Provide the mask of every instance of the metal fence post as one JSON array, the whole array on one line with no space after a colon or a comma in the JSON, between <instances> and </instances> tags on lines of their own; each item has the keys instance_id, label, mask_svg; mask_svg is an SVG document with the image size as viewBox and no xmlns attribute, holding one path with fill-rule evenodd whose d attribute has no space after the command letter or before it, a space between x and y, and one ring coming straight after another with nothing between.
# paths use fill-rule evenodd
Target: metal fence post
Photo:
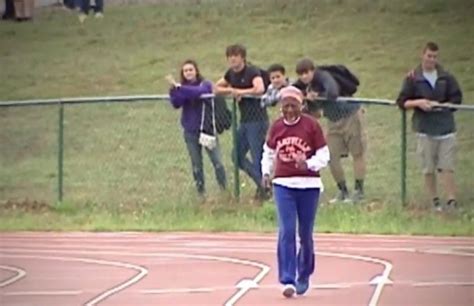
<instances>
[{"instance_id":1,"label":"metal fence post","mask_svg":"<svg viewBox=\"0 0 474 306\"><path fill-rule=\"evenodd\" d=\"M401 109L401 199L402 205L406 205L406 178L407 156L407 141L406 136L407 138L406 114L406 110L405 109Z\"/></svg>"},{"instance_id":2,"label":"metal fence post","mask_svg":"<svg viewBox=\"0 0 474 306\"><path fill-rule=\"evenodd\" d=\"M234 170L234 194L236 199L239 200L240 196L240 180L239 176L238 153L238 141L239 141L237 133L237 104L236 99L233 99L232 106L232 126L233 148L233 154L232 154Z\"/></svg>"},{"instance_id":3,"label":"metal fence post","mask_svg":"<svg viewBox=\"0 0 474 306\"><path fill-rule=\"evenodd\" d=\"M59 102L58 136L58 187L57 185L58 191L58 203L62 202L63 198L63 158L64 152L63 148L64 134L64 104L60 101Z\"/></svg>"}]
</instances>

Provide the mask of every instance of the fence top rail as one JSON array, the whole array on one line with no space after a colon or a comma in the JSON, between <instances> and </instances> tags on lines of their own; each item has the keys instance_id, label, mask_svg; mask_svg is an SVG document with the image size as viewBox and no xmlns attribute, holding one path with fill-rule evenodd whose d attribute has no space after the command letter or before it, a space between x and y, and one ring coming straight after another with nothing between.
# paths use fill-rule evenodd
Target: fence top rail
<instances>
[{"instance_id":1,"label":"fence top rail","mask_svg":"<svg viewBox=\"0 0 474 306\"><path fill-rule=\"evenodd\" d=\"M0 101L0 107L44 106L48 105L71 104L100 103L119 102L159 101L164 101L170 99L169 95L158 94L156 95L138 95L116 96L88 97L57 98L49 99L14 100L6 101ZM354 103L358 103L370 105L377 105L398 106L394 100L373 98L353 97L340 97L336 100L339 102ZM470 110L474 111L474 105L462 105L447 103L443 103L436 106L443 108L448 108L464 110ZM212 98L216 96L213 94L205 94L200 97L203 98ZM319 98L316 100L324 101L324 98ZM253 97L258 98L261 96L250 96Z\"/></svg>"},{"instance_id":2,"label":"fence top rail","mask_svg":"<svg viewBox=\"0 0 474 306\"><path fill-rule=\"evenodd\" d=\"M130 95L126 96L113 96L91 97L82 97L64 98L42 99L20 100L0 101L0 107L19 106L39 106L46 105L69 104L96 103L117 102L125 102L148 101L156 101L169 100L169 95Z\"/></svg>"}]
</instances>

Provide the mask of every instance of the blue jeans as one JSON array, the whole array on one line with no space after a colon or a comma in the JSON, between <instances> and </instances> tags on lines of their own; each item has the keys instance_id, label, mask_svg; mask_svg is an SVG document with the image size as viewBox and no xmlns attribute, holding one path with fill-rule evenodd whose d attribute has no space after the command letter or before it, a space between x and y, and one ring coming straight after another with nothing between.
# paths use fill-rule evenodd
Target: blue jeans
<instances>
[{"instance_id":1,"label":"blue jeans","mask_svg":"<svg viewBox=\"0 0 474 306\"><path fill-rule=\"evenodd\" d=\"M74 9L76 6L76 1L78 0L63 0L63 2L64 6L65 6L70 9Z\"/></svg>"},{"instance_id":2,"label":"blue jeans","mask_svg":"<svg viewBox=\"0 0 474 306\"><path fill-rule=\"evenodd\" d=\"M91 0L76 0L76 6L80 7L82 13L88 14L91 7L90 2L91 4ZM97 12L103 13L104 9L104 0L97 0L95 1L94 12L98 13Z\"/></svg>"},{"instance_id":3,"label":"blue jeans","mask_svg":"<svg viewBox=\"0 0 474 306\"><path fill-rule=\"evenodd\" d=\"M202 150L202 146L199 142L199 132L192 133L184 131L184 138L186 145L191 161L192 167L192 171L197 191L201 194L205 193L205 183L203 165ZM221 161L220 147L218 142L217 145L214 149L210 150L206 148L207 153L210 159L215 171L215 175L218 183L221 189L225 189L227 184L226 179L225 169Z\"/></svg>"},{"instance_id":4,"label":"blue jeans","mask_svg":"<svg viewBox=\"0 0 474 306\"><path fill-rule=\"evenodd\" d=\"M241 169L249 175L258 187L260 187L262 178L261 169L261 162L266 135L268 128L268 121L259 121L255 122L247 122L241 123L237 133L238 133L237 161L240 170ZM246 155L250 150L251 160L248 159ZM234 160L235 162L235 155Z\"/></svg>"},{"instance_id":5,"label":"blue jeans","mask_svg":"<svg viewBox=\"0 0 474 306\"><path fill-rule=\"evenodd\" d=\"M274 195L277 208L279 228L277 251L279 278L281 284L294 284L298 281L308 281L310 275L314 272L315 260L313 238L313 233L314 223L318 205L320 188L299 189L284 187L285 186L274 185ZM298 222L298 232L300 240L300 246L298 254L296 250L296 226Z\"/></svg>"}]
</instances>

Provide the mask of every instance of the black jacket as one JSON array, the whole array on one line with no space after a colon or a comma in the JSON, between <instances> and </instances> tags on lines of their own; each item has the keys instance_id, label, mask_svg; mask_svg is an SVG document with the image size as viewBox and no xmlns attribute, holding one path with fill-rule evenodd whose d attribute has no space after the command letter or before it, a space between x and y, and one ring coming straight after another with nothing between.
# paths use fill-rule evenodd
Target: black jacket
<instances>
[{"instance_id":1,"label":"black jacket","mask_svg":"<svg viewBox=\"0 0 474 306\"><path fill-rule=\"evenodd\" d=\"M409 76L405 78L397 100L398 105L403 108L407 100L420 99L426 99L443 103L461 104L462 100L462 92L454 76L438 65L437 68L438 77L434 89L424 77L421 65L414 69L414 76ZM414 131L432 136L439 136L449 134L455 132L456 128L453 114L453 110L446 108L435 108L431 111L426 112L415 107L412 119L412 126Z\"/></svg>"}]
</instances>

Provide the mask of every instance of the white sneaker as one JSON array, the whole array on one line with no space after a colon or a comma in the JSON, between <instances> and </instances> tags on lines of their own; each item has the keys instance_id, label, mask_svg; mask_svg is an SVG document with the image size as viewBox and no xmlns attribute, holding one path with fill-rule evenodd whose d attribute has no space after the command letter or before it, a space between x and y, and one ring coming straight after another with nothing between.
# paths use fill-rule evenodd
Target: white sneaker
<instances>
[{"instance_id":1,"label":"white sneaker","mask_svg":"<svg viewBox=\"0 0 474 306\"><path fill-rule=\"evenodd\" d=\"M340 202L348 204L352 203L352 199L350 197L349 193L344 193L346 192L339 191L336 196L332 199L329 200L329 204L342 203Z\"/></svg>"},{"instance_id":2,"label":"white sneaker","mask_svg":"<svg viewBox=\"0 0 474 306\"><path fill-rule=\"evenodd\" d=\"M78 16L79 21L81 24L84 23L85 19L86 21L87 15L83 13L82 14L81 12Z\"/></svg>"},{"instance_id":3,"label":"white sneaker","mask_svg":"<svg viewBox=\"0 0 474 306\"><path fill-rule=\"evenodd\" d=\"M104 18L104 17L103 13L99 12L96 12L94 16L99 19Z\"/></svg>"},{"instance_id":4,"label":"white sneaker","mask_svg":"<svg viewBox=\"0 0 474 306\"><path fill-rule=\"evenodd\" d=\"M295 286L291 284L287 284L286 286L285 284L282 290L282 293L285 298L291 298L295 295L296 291L296 290Z\"/></svg>"}]
</instances>

